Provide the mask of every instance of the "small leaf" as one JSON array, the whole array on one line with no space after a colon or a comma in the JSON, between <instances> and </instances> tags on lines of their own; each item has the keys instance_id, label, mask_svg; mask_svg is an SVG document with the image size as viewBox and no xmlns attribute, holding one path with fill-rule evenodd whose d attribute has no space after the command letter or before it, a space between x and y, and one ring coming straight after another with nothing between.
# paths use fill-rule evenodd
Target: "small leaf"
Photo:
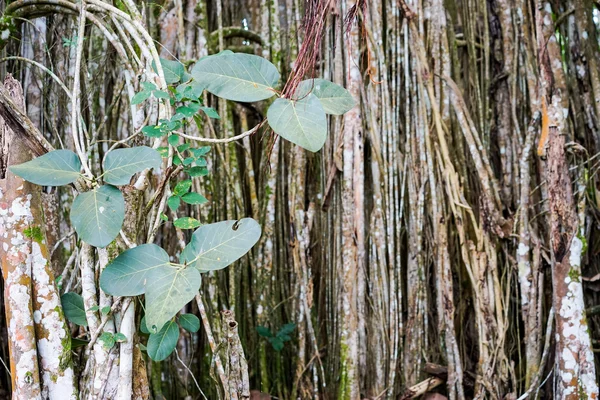
<instances>
[{"instance_id":1,"label":"small leaf","mask_svg":"<svg viewBox=\"0 0 600 400\"><path fill-rule=\"evenodd\" d=\"M157 90L157 88L155 84L151 82L145 81L147 82L142 82L141 85L144 89L146 91L152 91Z\"/></svg>"},{"instance_id":2,"label":"small leaf","mask_svg":"<svg viewBox=\"0 0 600 400\"><path fill-rule=\"evenodd\" d=\"M179 136L175 134L171 134L173 135L169 135L168 140L167 138L168 143L172 146L174 146L178 145L179 141Z\"/></svg>"},{"instance_id":3,"label":"small leaf","mask_svg":"<svg viewBox=\"0 0 600 400\"><path fill-rule=\"evenodd\" d=\"M220 117L216 111L211 107L206 107L202 106L204 107L200 107L200 111L201 110L209 117L215 119L220 119Z\"/></svg>"},{"instance_id":4,"label":"small leaf","mask_svg":"<svg viewBox=\"0 0 600 400\"><path fill-rule=\"evenodd\" d=\"M289 323L284 325L283 325L281 329L279 330L278 334L290 334L295 330L296 326L294 323Z\"/></svg>"},{"instance_id":5,"label":"small leaf","mask_svg":"<svg viewBox=\"0 0 600 400\"><path fill-rule=\"evenodd\" d=\"M179 218L173 222L174 226L181 229L193 229L198 227L202 225L199 221L193 218L189 217L181 217L183 218Z\"/></svg>"},{"instance_id":6,"label":"small leaf","mask_svg":"<svg viewBox=\"0 0 600 400\"><path fill-rule=\"evenodd\" d=\"M205 167L195 166L197 167L192 167L188 172L188 174L192 177L197 177L206 176L208 173L208 169Z\"/></svg>"},{"instance_id":7,"label":"small leaf","mask_svg":"<svg viewBox=\"0 0 600 400\"><path fill-rule=\"evenodd\" d=\"M256 329L257 332L260 336L265 337L273 337L273 335L270 330L266 327L262 326L257 326Z\"/></svg>"},{"instance_id":8,"label":"small leaf","mask_svg":"<svg viewBox=\"0 0 600 400\"><path fill-rule=\"evenodd\" d=\"M180 263L184 264L196 259L194 266L201 272L221 269L226 267L246 254L256 243L261 235L261 229L259 224L251 218L245 218L239 221L232 220L204 225L195 231L190 242L185 248L180 255Z\"/></svg>"},{"instance_id":9,"label":"small leaf","mask_svg":"<svg viewBox=\"0 0 600 400\"><path fill-rule=\"evenodd\" d=\"M182 63L176 60L171 60L160 58L160 63L164 74L165 80L167 84L173 84L179 82L185 75L185 68ZM152 60L152 69L157 73L156 63Z\"/></svg>"},{"instance_id":10,"label":"small leaf","mask_svg":"<svg viewBox=\"0 0 600 400\"><path fill-rule=\"evenodd\" d=\"M201 281L200 274L195 268L179 268L171 265L170 266L153 269L149 274L145 297L146 311L146 324L149 331L154 333L161 330L164 324L176 315L188 302L192 300L199 290Z\"/></svg>"},{"instance_id":11,"label":"small leaf","mask_svg":"<svg viewBox=\"0 0 600 400\"><path fill-rule=\"evenodd\" d=\"M166 92L161 90L157 90L152 92L153 96L158 99L170 99L170 95Z\"/></svg>"},{"instance_id":12,"label":"small leaf","mask_svg":"<svg viewBox=\"0 0 600 400\"><path fill-rule=\"evenodd\" d=\"M84 302L82 296L76 293L72 292L68 292L61 296L61 301L64 313L67 319L71 322L78 325L83 326L87 326L86 312L85 311Z\"/></svg>"},{"instance_id":13,"label":"small leaf","mask_svg":"<svg viewBox=\"0 0 600 400\"><path fill-rule=\"evenodd\" d=\"M181 198L185 203L194 205L206 203L208 200L203 196L198 193L193 192L183 195Z\"/></svg>"},{"instance_id":14,"label":"small leaf","mask_svg":"<svg viewBox=\"0 0 600 400\"><path fill-rule=\"evenodd\" d=\"M199 157L205 155L210 151L211 147L209 146L201 146L203 147L189 150L193 153L195 157Z\"/></svg>"},{"instance_id":15,"label":"small leaf","mask_svg":"<svg viewBox=\"0 0 600 400\"><path fill-rule=\"evenodd\" d=\"M142 91L138 93L137 93L132 97L131 102L132 105L136 105L141 103L148 99L152 94L152 91Z\"/></svg>"},{"instance_id":16,"label":"small leaf","mask_svg":"<svg viewBox=\"0 0 600 400\"><path fill-rule=\"evenodd\" d=\"M27 162L9 167L11 172L27 181L38 185L49 186L59 186L68 184L76 181L80 176L81 163L77 155L73 152L69 150L55 150Z\"/></svg>"},{"instance_id":17,"label":"small leaf","mask_svg":"<svg viewBox=\"0 0 600 400\"><path fill-rule=\"evenodd\" d=\"M175 211L179 208L181 199L179 196L170 196L167 201L167 204L169 208L173 211Z\"/></svg>"},{"instance_id":18,"label":"small leaf","mask_svg":"<svg viewBox=\"0 0 600 400\"><path fill-rule=\"evenodd\" d=\"M104 247L111 243L117 236L121 228L124 218L125 207L123 195L116 187L109 185L104 185L78 195L73 202L70 215L71 222L76 231L83 241L95 247Z\"/></svg>"},{"instance_id":19,"label":"small leaf","mask_svg":"<svg viewBox=\"0 0 600 400\"><path fill-rule=\"evenodd\" d=\"M180 196L186 193L190 190L192 184L192 180L183 180L178 183L175 187L173 191L174 196L175 195Z\"/></svg>"},{"instance_id":20,"label":"small leaf","mask_svg":"<svg viewBox=\"0 0 600 400\"><path fill-rule=\"evenodd\" d=\"M177 145L177 149L179 152L183 152L190 148L190 144L186 143L185 143L178 146Z\"/></svg>"},{"instance_id":21,"label":"small leaf","mask_svg":"<svg viewBox=\"0 0 600 400\"><path fill-rule=\"evenodd\" d=\"M89 342L89 340L85 340L71 337L71 349L75 349L77 348L86 346Z\"/></svg>"},{"instance_id":22,"label":"small leaf","mask_svg":"<svg viewBox=\"0 0 600 400\"><path fill-rule=\"evenodd\" d=\"M106 306L101 309L101 313L104 315L108 315L110 313L111 309L111 307L110 306Z\"/></svg>"},{"instance_id":23,"label":"small leaf","mask_svg":"<svg viewBox=\"0 0 600 400\"><path fill-rule=\"evenodd\" d=\"M342 115L354 107L356 103L353 97L345 88L330 81L322 79L311 79L300 82L294 97L297 99L301 99L310 93L316 96L320 101L326 114Z\"/></svg>"},{"instance_id":24,"label":"small leaf","mask_svg":"<svg viewBox=\"0 0 600 400\"><path fill-rule=\"evenodd\" d=\"M197 316L196 316L192 314L183 314L179 316L179 323L181 327L189 332L193 333L198 331L200 327L200 322Z\"/></svg>"},{"instance_id":25,"label":"small leaf","mask_svg":"<svg viewBox=\"0 0 600 400\"><path fill-rule=\"evenodd\" d=\"M165 158L168 157L168 147L158 147L156 150L158 151L161 156L161 157Z\"/></svg>"},{"instance_id":26,"label":"small leaf","mask_svg":"<svg viewBox=\"0 0 600 400\"><path fill-rule=\"evenodd\" d=\"M158 333L150 335L147 345L147 353L150 358L155 361L161 361L167 358L174 350L177 344L179 336L179 328L175 322L171 321L165 325Z\"/></svg>"},{"instance_id":27,"label":"small leaf","mask_svg":"<svg viewBox=\"0 0 600 400\"><path fill-rule=\"evenodd\" d=\"M279 352L280 351L282 350L284 346L284 341L277 337L273 337L269 339L271 343L274 350Z\"/></svg>"},{"instance_id":28,"label":"small leaf","mask_svg":"<svg viewBox=\"0 0 600 400\"><path fill-rule=\"evenodd\" d=\"M161 213L160 216L161 220L166 221L168 221L168 217L163 213Z\"/></svg>"},{"instance_id":29,"label":"small leaf","mask_svg":"<svg viewBox=\"0 0 600 400\"><path fill-rule=\"evenodd\" d=\"M188 157L183 160L183 165L186 166L187 166L193 163L196 160L192 157Z\"/></svg>"},{"instance_id":30,"label":"small leaf","mask_svg":"<svg viewBox=\"0 0 600 400\"><path fill-rule=\"evenodd\" d=\"M165 136L166 132L162 130L160 125L154 125L152 126L146 126L142 128L142 133L147 136L150 137L155 138Z\"/></svg>"},{"instance_id":31,"label":"small leaf","mask_svg":"<svg viewBox=\"0 0 600 400\"><path fill-rule=\"evenodd\" d=\"M201 107L199 103L194 102L190 102L185 106L178 107L175 112L181 114L187 118L193 117L193 115L197 113L201 108L205 108L206 107Z\"/></svg>"},{"instance_id":32,"label":"small leaf","mask_svg":"<svg viewBox=\"0 0 600 400\"><path fill-rule=\"evenodd\" d=\"M119 332L114 335L114 337L115 341L120 343L121 342L127 342L127 337L122 333Z\"/></svg>"},{"instance_id":33,"label":"small leaf","mask_svg":"<svg viewBox=\"0 0 600 400\"><path fill-rule=\"evenodd\" d=\"M232 53L205 57L198 61L192 70L192 75L197 82L206 86L206 90L218 96L229 100L245 102L251 102L263 100L273 96L280 77L276 67L267 60L259 56L241 53Z\"/></svg>"},{"instance_id":34,"label":"small leaf","mask_svg":"<svg viewBox=\"0 0 600 400\"><path fill-rule=\"evenodd\" d=\"M168 254L159 246L152 244L143 244L134 248L126 250L113 260L103 271L100 277L100 286L105 293L116 296L135 296L145 293L145 285L148 275L151 270L170 265Z\"/></svg>"},{"instance_id":35,"label":"small leaf","mask_svg":"<svg viewBox=\"0 0 600 400\"><path fill-rule=\"evenodd\" d=\"M275 100L268 110L267 114L268 122L275 132L282 137L310 151L315 152L319 151L323 146L327 137L327 122L325 112L318 98L312 94L309 94L302 99L297 101L281 98Z\"/></svg>"},{"instance_id":36,"label":"small leaf","mask_svg":"<svg viewBox=\"0 0 600 400\"><path fill-rule=\"evenodd\" d=\"M114 335L110 332L103 332L99 339L103 344L103 348L106 349L110 349L115 345L116 341Z\"/></svg>"},{"instance_id":37,"label":"small leaf","mask_svg":"<svg viewBox=\"0 0 600 400\"><path fill-rule=\"evenodd\" d=\"M104 172L104 181L116 185L127 185L133 175L146 169L152 168L156 169L160 168L162 161L160 153L150 147L144 146L137 146L132 148L117 149L109 152L106 156L103 164Z\"/></svg>"}]
</instances>

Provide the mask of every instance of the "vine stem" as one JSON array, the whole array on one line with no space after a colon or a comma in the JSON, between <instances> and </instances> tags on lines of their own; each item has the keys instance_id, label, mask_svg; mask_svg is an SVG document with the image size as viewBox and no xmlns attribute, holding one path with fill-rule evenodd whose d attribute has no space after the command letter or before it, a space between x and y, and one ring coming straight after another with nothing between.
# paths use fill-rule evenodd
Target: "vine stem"
<instances>
[{"instance_id":1,"label":"vine stem","mask_svg":"<svg viewBox=\"0 0 600 400\"><path fill-rule=\"evenodd\" d=\"M259 130L267 121L266 119L251 129L236 136L228 138L208 138L192 136L181 132L174 132L178 135L186 139L192 140L200 142L213 143L229 143L240 140L246 137L251 135Z\"/></svg>"}]
</instances>

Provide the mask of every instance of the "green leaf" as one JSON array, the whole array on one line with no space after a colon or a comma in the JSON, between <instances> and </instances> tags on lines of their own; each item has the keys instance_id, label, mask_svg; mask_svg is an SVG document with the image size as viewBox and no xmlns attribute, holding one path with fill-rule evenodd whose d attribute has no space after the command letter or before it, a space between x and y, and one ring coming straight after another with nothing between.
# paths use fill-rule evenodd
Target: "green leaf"
<instances>
[{"instance_id":1,"label":"green leaf","mask_svg":"<svg viewBox=\"0 0 600 400\"><path fill-rule=\"evenodd\" d=\"M220 119L220 117L216 111L211 107L203 107L205 106L199 108L208 116L208 117L216 119Z\"/></svg>"},{"instance_id":2,"label":"green leaf","mask_svg":"<svg viewBox=\"0 0 600 400\"><path fill-rule=\"evenodd\" d=\"M106 349L110 349L115 345L116 341L114 335L110 332L103 332L99 339L103 344L103 348Z\"/></svg>"},{"instance_id":3,"label":"green leaf","mask_svg":"<svg viewBox=\"0 0 600 400\"><path fill-rule=\"evenodd\" d=\"M282 340L278 337L271 337L273 338L269 338L269 340L271 343L274 350L279 352L280 351L283 349L284 345L284 341Z\"/></svg>"},{"instance_id":4,"label":"green leaf","mask_svg":"<svg viewBox=\"0 0 600 400\"><path fill-rule=\"evenodd\" d=\"M178 182L173 191L173 195L180 196L186 193L190 190L192 184L191 180L186 179L182 181Z\"/></svg>"},{"instance_id":5,"label":"green leaf","mask_svg":"<svg viewBox=\"0 0 600 400\"><path fill-rule=\"evenodd\" d=\"M188 172L191 177L197 177L206 176L208 173L208 169L205 167L195 166L197 167L192 167Z\"/></svg>"},{"instance_id":6,"label":"green leaf","mask_svg":"<svg viewBox=\"0 0 600 400\"><path fill-rule=\"evenodd\" d=\"M145 320L145 316L141 318L140 325L140 331L145 334L150 334L150 332L147 327L146 324Z\"/></svg>"},{"instance_id":7,"label":"green leaf","mask_svg":"<svg viewBox=\"0 0 600 400\"><path fill-rule=\"evenodd\" d=\"M166 221L168 221L168 217L163 213L161 213L160 216L161 220Z\"/></svg>"},{"instance_id":8,"label":"green leaf","mask_svg":"<svg viewBox=\"0 0 600 400\"><path fill-rule=\"evenodd\" d=\"M170 99L170 97L168 93L164 91L160 90L153 91L153 96L158 99Z\"/></svg>"},{"instance_id":9,"label":"green leaf","mask_svg":"<svg viewBox=\"0 0 600 400\"><path fill-rule=\"evenodd\" d=\"M292 333L295 330L296 326L294 323L290 323L283 325L281 329L279 330L278 335L288 335Z\"/></svg>"},{"instance_id":10,"label":"green leaf","mask_svg":"<svg viewBox=\"0 0 600 400\"><path fill-rule=\"evenodd\" d=\"M115 342L127 342L127 337L122 333L119 332L114 335Z\"/></svg>"},{"instance_id":11,"label":"green leaf","mask_svg":"<svg viewBox=\"0 0 600 400\"><path fill-rule=\"evenodd\" d=\"M234 101L249 102L263 100L273 96L280 77L276 67L267 60L259 56L241 53L233 53L206 57L197 62L192 71L192 75L197 82L206 86L206 90L220 97Z\"/></svg>"},{"instance_id":12,"label":"green leaf","mask_svg":"<svg viewBox=\"0 0 600 400\"><path fill-rule=\"evenodd\" d=\"M111 310L111 307L110 306L106 306L104 307L100 310L103 315L108 315Z\"/></svg>"},{"instance_id":13,"label":"green leaf","mask_svg":"<svg viewBox=\"0 0 600 400\"><path fill-rule=\"evenodd\" d=\"M204 225L195 231L190 242L181 253L180 258L180 263L188 263L195 259L194 266L201 272L223 269L246 254L256 243L259 239L261 235L261 229L259 224L251 218L245 218L239 221L232 220ZM237 225L237 229L233 228Z\"/></svg>"},{"instance_id":14,"label":"green leaf","mask_svg":"<svg viewBox=\"0 0 600 400\"><path fill-rule=\"evenodd\" d=\"M181 217L183 218L179 218L173 222L174 226L181 229L193 229L198 227L202 224L199 221L194 218L188 217Z\"/></svg>"},{"instance_id":15,"label":"green leaf","mask_svg":"<svg viewBox=\"0 0 600 400\"><path fill-rule=\"evenodd\" d=\"M158 147L156 150L158 151L161 156L161 157L165 158L168 157L168 147Z\"/></svg>"},{"instance_id":16,"label":"green leaf","mask_svg":"<svg viewBox=\"0 0 600 400\"><path fill-rule=\"evenodd\" d=\"M186 166L187 166L193 163L196 160L192 157L186 157L183 161L183 165Z\"/></svg>"},{"instance_id":17,"label":"green leaf","mask_svg":"<svg viewBox=\"0 0 600 400\"><path fill-rule=\"evenodd\" d=\"M273 337L273 335L271 331L266 327L262 326L257 326L256 329L257 332L260 336L265 337Z\"/></svg>"},{"instance_id":18,"label":"green leaf","mask_svg":"<svg viewBox=\"0 0 600 400\"><path fill-rule=\"evenodd\" d=\"M177 150L180 152L184 152L186 150L190 148L190 144L186 143L185 143L178 146L177 145Z\"/></svg>"},{"instance_id":19,"label":"green leaf","mask_svg":"<svg viewBox=\"0 0 600 400\"><path fill-rule=\"evenodd\" d=\"M71 349L75 349L77 348L86 346L89 342L88 340L85 340L71 337Z\"/></svg>"},{"instance_id":20,"label":"green leaf","mask_svg":"<svg viewBox=\"0 0 600 400\"><path fill-rule=\"evenodd\" d=\"M152 92L150 91L142 91L138 93L137 93L132 97L131 102L132 105L136 105L141 103L148 99L152 94Z\"/></svg>"},{"instance_id":21,"label":"green leaf","mask_svg":"<svg viewBox=\"0 0 600 400\"><path fill-rule=\"evenodd\" d=\"M181 308L194 298L200 287L201 281L200 274L195 268L180 268L172 266L153 269L149 274L145 297L146 311L146 324L149 331L155 333L161 330L164 324L177 314Z\"/></svg>"},{"instance_id":22,"label":"green leaf","mask_svg":"<svg viewBox=\"0 0 600 400\"><path fill-rule=\"evenodd\" d=\"M193 192L183 195L181 198L185 203L194 205L206 203L208 201L205 197L198 193Z\"/></svg>"},{"instance_id":23,"label":"green leaf","mask_svg":"<svg viewBox=\"0 0 600 400\"><path fill-rule=\"evenodd\" d=\"M67 319L71 322L78 325L83 326L87 326L86 312L85 311L84 302L82 296L76 293L72 292L68 292L61 296L61 301L64 313Z\"/></svg>"},{"instance_id":24,"label":"green leaf","mask_svg":"<svg viewBox=\"0 0 600 400\"><path fill-rule=\"evenodd\" d=\"M155 138L164 136L166 133L161 127L160 125L152 125L150 126L146 126L142 128L142 133L147 136L150 137Z\"/></svg>"},{"instance_id":25,"label":"green leaf","mask_svg":"<svg viewBox=\"0 0 600 400\"><path fill-rule=\"evenodd\" d=\"M160 62L162 67L166 83L168 84L172 84L176 83L185 78L186 74L185 72L185 68L182 63L176 60L171 60L160 58ZM152 60L152 69L157 73L156 63Z\"/></svg>"},{"instance_id":26,"label":"green leaf","mask_svg":"<svg viewBox=\"0 0 600 400\"><path fill-rule=\"evenodd\" d=\"M125 206L123 196L120 191L116 187L109 185L106 185L97 187L90 191L79 194L73 202L70 215L71 222L76 231L83 241L95 247L104 247L111 243L119 233L124 219Z\"/></svg>"},{"instance_id":27,"label":"green leaf","mask_svg":"<svg viewBox=\"0 0 600 400\"><path fill-rule=\"evenodd\" d=\"M179 208L181 199L179 196L170 196L167 201L167 204L169 208L173 211L175 211Z\"/></svg>"},{"instance_id":28,"label":"green leaf","mask_svg":"<svg viewBox=\"0 0 600 400\"><path fill-rule=\"evenodd\" d=\"M310 151L315 152L319 151L323 146L327 137L327 124L325 112L318 98L312 94L310 94L300 100L296 101L280 98L274 101L268 110L267 114L268 122L272 129L280 136Z\"/></svg>"},{"instance_id":29,"label":"green leaf","mask_svg":"<svg viewBox=\"0 0 600 400\"><path fill-rule=\"evenodd\" d=\"M200 327L200 322L197 316L196 316L192 314L183 314L179 316L179 323L182 328L188 331L193 333L198 331Z\"/></svg>"},{"instance_id":30,"label":"green leaf","mask_svg":"<svg viewBox=\"0 0 600 400\"><path fill-rule=\"evenodd\" d=\"M162 159L160 153L152 148L145 146L135 146L137 147L118 149L111 151L106 155L103 165L104 173L103 177L105 182L115 185L127 185L133 175L146 169L151 168L157 169L161 167Z\"/></svg>"},{"instance_id":31,"label":"green leaf","mask_svg":"<svg viewBox=\"0 0 600 400\"><path fill-rule=\"evenodd\" d=\"M209 146L201 146L203 147L189 150L193 153L195 157L199 157L205 155L210 151L211 147Z\"/></svg>"},{"instance_id":32,"label":"green leaf","mask_svg":"<svg viewBox=\"0 0 600 400\"><path fill-rule=\"evenodd\" d=\"M147 345L147 353L150 358L155 361L161 361L167 358L174 350L177 344L179 336L179 328L175 322L171 321L162 328L158 333L150 335Z\"/></svg>"},{"instance_id":33,"label":"green leaf","mask_svg":"<svg viewBox=\"0 0 600 400\"><path fill-rule=\"evenodd\" d=\"M176 113L181 114L187 118L193 117L193 115L197 113L201 108L205 108L206 107L201 107L199 103L193 102L189 102L186 106L182 106L178 107L175 111Z\"/></svg>"},{"instance_id":34,"label":"green leaf","mask_svg":"<svg viewBox=\"0 0 600 400\"><path fill-rule=\"evenodd\" d=\"M143 244L134 248L126 250L113 260L103 271L100 277L100 287L105 293L116 296L134 296L143 294L145 291L145 285L149 272L162 267L166 267L170 265L168 254L161 248L154 244Z\"/></svg>"},{"instance_id":35,"label":"green leaf","mask_svg":"<svg viewBox=\"0 0 600 400\"><path fill-rule=\"evenodd\" d=\"M11 172L27 181L38 185L49 186L59 186L68 184L77 180L80 176L81 163L77 155L73 152L69 150L55 150L25 163L8 167Z\"/></svg>"},{"instance_id":36,"label":"green leaf","mask_svg":"<svg viewBox=\"0 0 600 400\"><path fill-rule=\"evenodd\" d=\"M171 134L173 135L169 135L168 140L167 138L168 143L172 146L176 146L179 142L179 136L175 134Z\"/></svg>"},{"instance_id":37,"label":"green leaf","mask_svg":"<svg viewBox=\"0 0 600 400\"><path fill-rule=\"evenodd\" d=\"M144 89L146 91L152 91L157 90L157 88L155 84L151 82L145 81L147 82L142 82L141 85Z\"/></svg>"},{"instance_id":38,"label":"green leaf","mask_svg":"<svg viewBox=\"0 0 600 400\"><path fill-rule=\"evenodd\" d=\"M316 96L320 101L326 114L342 115L354 107L356 103L353 97L345 88L330 81L322 79L310 79L300 82L300 83L295 94L295 99L301 99L310 93Z\"/></svg>"}]
</instances>

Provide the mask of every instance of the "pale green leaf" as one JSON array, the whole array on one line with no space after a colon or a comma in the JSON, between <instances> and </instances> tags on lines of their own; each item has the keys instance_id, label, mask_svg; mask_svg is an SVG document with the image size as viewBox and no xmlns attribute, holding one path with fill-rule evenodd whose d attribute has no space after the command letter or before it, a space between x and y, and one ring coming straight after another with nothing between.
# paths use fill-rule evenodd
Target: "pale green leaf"
<instances>
[{"instance_id":1,"label":"pale green leaf","mask_svg":"<svg viewBox=\"0 0 600 400\"><path fill-rule=\"evenodd\" d=\"M199 221L194 218L190 217L182 217L180 218L179 218L173 222L174 226L181 229L193 229L198 227L202 224Z\"/></svg>"},{"instance_id":2,"label":"pale green leaf","mask_svg":"<svg viewBox=\"0 0 600 400\"><path fill-rule=\"evenodd\" d=\"M81 163L77 155L73 152L69 150L55 150L36 158L28 162L8 167L11 172L29 182L40 185L49 186L59 186L68 184L77 180L80 176Z\"/></svg>"},{"instance_id":3,"label":"pale green leaf","mask_svg":"<svg viewBox=\"0 0 600 400\"><path fill-rule=\"evenodd\" d=\"M205 225L196 230L192 236L192 239L182 252L180 256L180 263L189 263L195 260L193 265L201 272L222 269L226 267L243 256L254 246L261 236L261 228L259 224L251 218L245 218L239 221L231 220Z\"/></svg>"},{"instance_id":4,"label":"pale green leaf","mask_svg":"<svg viewBox=\"0 0 600 400\"><path fill-rule=\"evenodd\" d=\"M171 60L160 58L160 62L162 67L166 83L171 84L176 83L183 79L186 80L186 75L185 68L182 63L176 60ZM157 73L155 61L152 61L152 69Z\"/></svg>"},{"instance_id":5,"label":"pale green leaf","mask_svg":"<svg viewBox=\"0 0 600 400\"><path fill-rule=\"evenodd\" d=\"M192 192L183 195L181 198L185 203L194 205L206 203L208 201L205 197L198 193Z\"/></svg>"},{"instance_id":6,"label":"pale green leaf","mask_svg":"<svg viewBox=\"0 0 600 400\"><path fill-rule=\"evenodd\" d=\"M206 57L197 62L192 71L192 75L197 82L206 86L206 90L220 97L231 100L243 102L250 102L262 100L272 97L275 93L274 89L277 85L280 77L279 73L273 64L259 56L241 53L234 53Z\"/></svg>"},{"instance_id":7,"label":"pale green leaf","mask_svg":"<svg viewBox=\"0 0 600 400\"><path fill-rule=\"evenodd\" d=\"M179 328L175 322L171 321L162 328L158 333L150 335L147 345L147 353L150 358L155 361L161 361L167 358L174 350L177 344L179 336Z\"/></svg>"},{"instance_id":8,"label":"pale green leaf","mask_svg":"<svg viewBox=\"0 0 600 400\"><path fill-rule=\"evenodd\" d=\"M269 124L274 131L282 137L310 151L315 152L319 151L323 146L327 137L327 123L325 111L318 98L312 94L308 94L307 96L297 101L280 98L274 101L268 110L267 115Z\"/></svg>"},{"instance_id":9,"label":"pale green leaf","mask_svg":"<svg viewBox=\"0 0 600 400\"><path fill-rule=\"evenodd\" d=\"M79 194L73 202L70 215L71 223L82 240L91 245L97 247L104 247L111 243L117 236L121 228L124 218L125 206L123 196L119 190L115 187L110 185L105 185L97 187L90 191Z\"/></svg>"},{"instance_id":10,"label":"pale green leaf","mask_svg":"<svg viewBox=\"0 0 600 400\"><path fill-rule=\"evenodd\" d=\"M155 268L148 274L145 297L146 311L145 319L148 330L155 333L161 330L164 324L174 317L181 308L194 298L200 287L201 280L199 272L193 268L178 268L174 266Z\"/></svg>"},{"instance_id":11,"label":"pale green leaf","mask_svg":"<svg viewBox=\"0 0 600 400\"><path fill-rule=\"evenodd\" d=\"M193 333L198 331L200 327L200 322L197 316L196 316L192 314L183 314L179 316L179 323L181 327L189 332Z\"/></svg>"},{"instance_id":12,"label":"pale green leaf","mask_svg":"<svg viewBox=\"0 0 600 400\"><path fill-rule=\"evenodd\" d=\"M149 272L160 267L166 267L170 266L168 254L163 249L156 245L152 244L143 244L134 248L126 250L117 257L105 268L100 277L100 286L105 293L115 296L135 296L145 293L145 285Z\"/></svg>"},{"instance_id":13,"label":"pale green leaf","mask_svg":"<svg viewBox=\"0 0 600 400\"><path fill-rule=\"evenodd\" d=\"M160 153L152 148L145 146L137 146L135 147L112 150L106 156L103 163L104 171L104 181L114 185L124 185L128 184L132 176L137 173L149 168L153 168L157 169L161 167L162 159Z\"/></svg>"},{"instance_id":14,"label":"pale green leaf","mask_svg":"<svg viewBox=\"0 0 600 400\"><path fill-rule=\"evenodd\" d=\"M72 292L68 292L61 296L61 301L64 313L67 319L71 322L78 325L83 326L87 326L86 311L85 313L84 302L82 296L76 293Z\"/></svg>"},{"instance_id":15,"label":"pale green leaf","mask_svg":"<svg viewBox=\"0 0 600 400\"><path fill-rule=\"evenodd\" d=\"M341 115L345 113L355 106L356 102L350 93L345 88L330 81L322 79L311 79L300 82L295 95L295 99L301 99L311 93L319 99L322 105L326 114Z\"/></svg>"}]
</instances>

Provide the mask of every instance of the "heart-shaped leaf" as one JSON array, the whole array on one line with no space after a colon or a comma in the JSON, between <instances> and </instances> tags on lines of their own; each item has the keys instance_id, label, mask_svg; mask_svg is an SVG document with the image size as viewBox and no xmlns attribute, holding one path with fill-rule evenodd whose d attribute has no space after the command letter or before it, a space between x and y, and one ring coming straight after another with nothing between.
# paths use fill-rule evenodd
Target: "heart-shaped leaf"
<instances>
[{"instance_id":1,"label":"heart-shaped leaf","mask_svg":"<svg viewBox=\"0 0 600 400\"><path fill-rule=\"evenodd\" d=\"M71 222L76 231L83 241L95 247L104 247L111 243L117 236L121 228L124 218L125 206L123 196L120 191L116 187L109 185L104 185L95 188L90 191L79 194L73 202L70 215Z\"/></svg>"},{"instance_id":2,"label":"heart-shaped leaf","mask_svg":"<svg viewBox=\"0 0 600 400\"><path fill-rule=\"evenodd\" d=\"M192 240L181 253L180 258L180 263L189 263L195 260L193 266L201 272L222 269L226 267L244 255L254 246L261 236L261 228L259 224L251 218L245 218L239 221L231 220L205 225L197 229L192 236Z\"/></svg>"},{"instance_id":3,"label":"heart-shaped leaf","mask_svg":"<svg viewBox=\"0 0 600 400\"><path fill-rule=\"evenodd\" d=\"M351 94L343 87L327 80L321 79L311 79L300 82L296 91L295 98L297 99L301 99L310 93L316 96L320 101L326 114L341 115L345 113L355 106L355 101Z\"/></svg>"},{"instance_id":4,"label":"heart-shaped leaf","mask_svg":"<svg viewBox=\"0 0 600 400\"><path fill-rule=\"evenodd\" d=\"M325 111L318 98L314 94L309 94L302 99L295 101L282 98L275 100L268 110L267 115L269 124L275 132L282 137L310 151L315 152L319 151L323 146L327 137L327 124Z\"/></svg>"},{"instance_id":5,"label":"heart-shaped leaf","mask_svg":"<svg viewBox=\"0 0 600 400\"><path fill-rule=\"evenodd\" d=\"M81 163L77 155L73 152L69 150L55 150L25 163L8 167L11 172L29 182L40 185L49 186L59 186L68 184L77 180L80 176Z\"/></svg>"},{"instance_id":6,"label":"heart-shaped leaf","mask_svg":"<svg viewBox=\"0 0 600 400\"><path fill-rule=\"evenodd\" d=\"M67 319L71 322L78 325L83 326L88 326L87 321L86 314L84 306L84 302L82 296L76 293L72 292L68 292L61 296L61 301L64 313Z\"/></svg>"},{"instance_id":7,"label":"heart-shaped leaf","mask_svg":"<svg viewBox=\"0 0 600 400\"><path fill-rule=\"evenodd\" d=\"M179 328L174 321L171 321L165 325L158 333L150 335L147 346L147 353L152 360L157 361L161 361L167 358L172 353L176 346L179 336Z\"/></svg>"},{"instance_id":8,"label":"heart-shaped leaf","mask_svg":"<svg viewBox=\"0 0 600 400\"><path fill-rule=\"evenodd\" d=\"M103 164L104 170L104 181L114 185L127 185L133 175L146 169L151 168L160 168L162 161L161 155L158 151L146 146L137 146L132 148L117 149L109 152L106 156Z\"/></svg>"},{"instance_id":9,"label":"heart-shaped leaf","mask_svg":"<svg viewBox=\"0 0 600 400\"><path fill-rule=\"evenodd\" d=\"M193 333L198 331L200 327L200 323L199 318L192 314L183 314L179 316L179 323L181 327L189 332Z\"/></svg>"},{"instance_id":10,"label":"heart-shaped leaf","mask_svg":"<svg viewBox=\"0 0 600 400\"><path fill-rule=\"evenodd\" d=\"M195 268L181 268L171 265L171 266L152 269L148 275L145 296L146 312L145 319L148 330L155 333L161 330L165 323L175 316L181 308L194 298L200 287L201 279L200 274Z\"/></svg>"},{"instance_id":11,"label":"heart-shaped leaf","mask_svg":"<svg viewBox=\"0 0 600 400\"><path fill-rule=\"evenodd\" d=\"M234 101L247 102L259 101L272 97L275 93L274 89L278 83L280 76L275 66L265 59L259 56L241 53L234 53L206 57L198 61L192 70L192 75L196 81L205 86L208 91L220 97Z\"/></svg>"},{"instance_id":12,"label":"heart-shaped leaf","mask_svg":"<svg viewBox=\"0 0 600 400\"><path fill-rule=\"evenodd\" d=\"M134 248L126 250L117 257L105 268L100 277L100 286L104 292L111 295L118 296L135 296L145 293L145 285L150 271L157 268L170 266L169 257L167 253L157 245L151 244L144 244Z\"/></svg>"}]
</instances>

